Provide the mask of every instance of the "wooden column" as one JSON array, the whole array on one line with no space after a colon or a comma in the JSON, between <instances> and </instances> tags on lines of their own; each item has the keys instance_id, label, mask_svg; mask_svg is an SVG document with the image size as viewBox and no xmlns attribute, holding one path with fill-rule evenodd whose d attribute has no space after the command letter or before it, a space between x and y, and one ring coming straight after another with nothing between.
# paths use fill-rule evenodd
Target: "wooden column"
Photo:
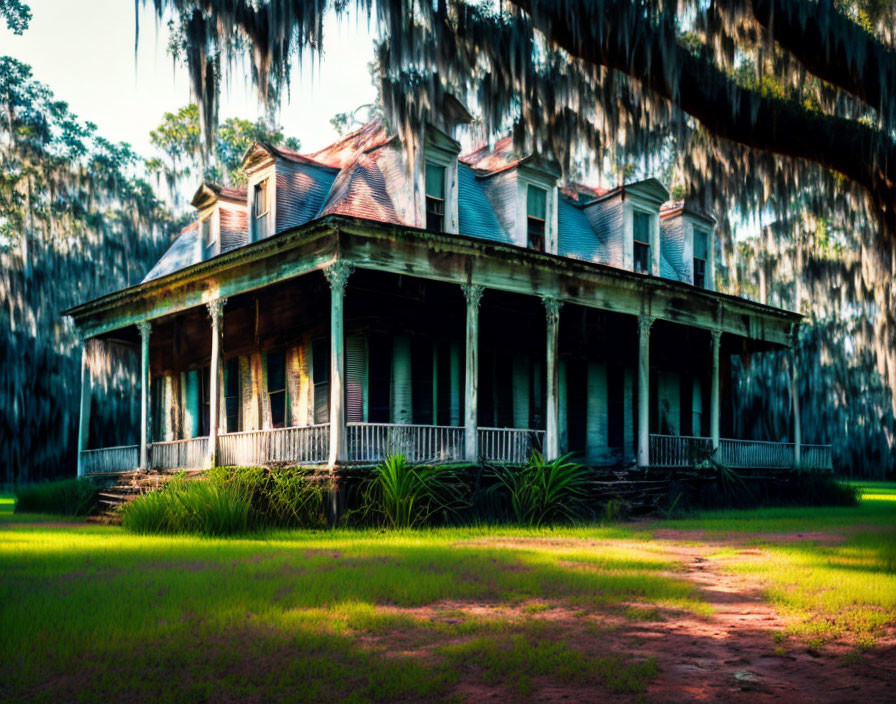
<instances>
[{"instance_id":1,"label":"wooden column","mask_svg":"<svg viewBox=\"0 0 896 704\"><path fill-rule=\"evenodd\" d=\"M463 284L462 288L466 301L465 379L464 425L465 429L464 437L465 457L467 461L475 463L479 461L478 436L478 353L479 309L484 289L481 285Z\"/></svg>"},{"instance_id":2,"label":"wooden column","mask_svg":"<svg viewBox=\"0 0 896 704\"><path fill-rule=\"evenodd\" d=\"M349 261L339 260L323 271L331 289L331 314L330 355L331 367L330 371L329 454L328 463L331 469L347 458L347 449L345 423L345 352L344 319L344 295L348 279L354 269Z\"/></svg>"},{"instance_id":3,"label":"wooden column","mask_svg":"<svg viewBox=\"0 0 896 704\"><path fill-rule=\"evenodd\" d=\"M717 451L720 445L720 389L719 368L720 354L721 330L711 330L712 348L712 357L710 411L710 432L713 452Z\"/></svg>"},{"instance_id":4,"label":"wooden column","mask_svg":"<svg viewBox=\"0 0 896 704\"><path fill-rule=\"evenodd\" d=\"M794 456L793 460L795 469L800 467L801 463L801 425L799 391L798 374L798 364L799 328L794 324L792 334L792 345L790 358L791 374L791 393L793 420L794 452Z\"/></svg>"},{"instance_id":5,"label":"wooden column","mask_svg":"<svg viewBox=\"0 0 896 704\"><path fill-rule=\"evenodd\" d=\"M89 431L92 388L92 379L90 366L88 360L88 345L90 341L85 339L82 343L81 368L81 390L79 423L77 469L77 476L82 477L85 473L83 463L82 452L87 449Z\"/></svg>"},{"instance_id":6,"label":"wooden column","mask_svg":"<svg viewBox=\"0 0 896 704\"><path fill-rule=\"evenodd\" d=\"M208 453L205 464L209 467L215 467L217 460L218 435L220 412L219 390L220 386L221 362L221 342L223 327L223 309L227 299L218 299L207 304L208 309L211 320L211 349L209 383L209 422Z\"/></svg>"},{"instance_id":7,"label":"wooden column","mask_svg":"<svg viewBox=\"0 0 896 704\"><path fill-rule=\"evenodd\" d=\"M559 347L559 324L562 302L554 298L544 297L543 301L546 313L546 413L545 458L550 461L560 456L560 414L559 391L558 355Z\"/></svg>"},{"instance_id":8,"label":"wooden column","mask_svg":"<svg viewBox=\"0 0 896 704\"><path fill-rule=\"evenodd\" d=\"M141 398L139 460L139 469L146 471L149 467L149 430L150 414L149 410L150 386L149 355L149 342L151 331L151 325L149 321L145 320L137 324L141 340Z\"/></svg>"},{"instance_id":9,"label":"wooden column","mask_svg":"<svg viewBox=\"0 0 896 704\"><path fill-rule=\"evenodd\" d=\"M640 315L639 320L639 347L638 370L638 420L637 463L639 468L644 469L648 468L650 460L649 455L649 397L650 365L649 342L650 330L654 320L650 315Z\"/></svg>"}]
</instances>

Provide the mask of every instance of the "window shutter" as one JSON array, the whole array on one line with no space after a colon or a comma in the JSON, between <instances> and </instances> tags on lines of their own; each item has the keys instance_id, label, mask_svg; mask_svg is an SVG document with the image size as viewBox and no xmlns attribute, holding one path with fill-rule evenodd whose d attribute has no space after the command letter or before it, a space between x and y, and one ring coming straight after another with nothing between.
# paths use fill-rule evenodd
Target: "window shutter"
<instances>
[{"instance_id":1,"label":"window shutter","mask_svg":"<svg viewBox=\"0 0 896 704\"><path fill-rule=\"evenodd\" d=\"M312 355L311 362L314 387L313 391L314 419L315 424L329 423L329 378L330 370L329 339L320 339L312 342Z\"/></svg>"},{"instance_id":2,"label":"window shutter","mask_svg":"<svg viewBox=\"0 0 896 704\"><path fill-rule=\"evenodd\" d=\"M253 378L253 368L251 356L245 355L239 357L240 383L240 396L242 404L242 420L243 424L242 431L258 430L258 399L255 390L255 384Z\"/></svg>"},{"instance_id":3,"label":"window shutter","mask_svg":"<svg viewBox=\"0 0 896 704\"><path fill-rule=\"evenodd\" d=\"M392 400L391 422L399 424L410 424L412 417L411 342L409 337L402 335L394 337L393 347Z\"/></svg>"},{"instance_id":4,"label":"window shutter","mask_svg":"<svg viewBox=\"0 0 896 704\"><path fill-rule=\"evenodd\" d=\"M703 436L703 426L702 424L703 410L702 385L699 377L694 377L692 388L692 435L699 437Z\"/></svg>"},{"instance_id":5,"label":"window shutter","mask_svg":"<svg viewBox=\"0 0 896 704\"><path fill-rule=\"evenodd\" d=\"M606 364L591 362L587 368L586 450L586 457L589 462L600 463L608 460L608 412L607 369Z\"/></svg>"},{"instance_id":6,"label":"window shutter","mask_svg":"<svg viewBox=\"0 0 896 704\"><path fill-rule=\"evenodd\" d=\"M514 355L512 362L513 368L512 393L513 399L513 428L528 428L530 416L530 360L528 356Z\"/></svg>"},{"instance_id":7,"label":"window shutter","mask_svg":"<svg viewBox=\"0 0 896 704\"><path fill-rule=\"evenodd\" d=\"M182 378L183 438L193 438L198 436L199 398L199 386L198 371L194 369L183 373Z\"/></svg>"},{"instance_id":8,"label":"window shutter","mask_svg":"<svg viewBox=\"0 0 896 704\"><path fill-rule=\"evenodd\" d=\"M461 381L461 359L460 346L457 342L451 341L449 349L449 362L450 412L449 423L453 426L461 426L461 403L460 399L462 386Z\"/></svg>"},{"instance_id":9,"label":"window shutter","mask_svg":"<svg viewBox=\"0 0 896 704\"><path fill-rule=\"evenodd\" d=\"M346 337L346 422L366 422L367 392L367 349L366 340L363 335L351 335Z\"/></svg>"},{"instance_id":10,"label":"window shutter","mask_svg":"<svg viewBox=\"0 0 896 704\"><path fill-rule=\"evenodd\" d=\"M565 360L558 361L558 380L559 414L559 443L561 455L569 451L568 433L567 400L567 364Z\"/></svg>"},{"instance_id":11,"label":"window shutter","mask_svg":"<svg viewBox=\"0 0 896 704\"><path fill-rule=\"evenodd\" d=\"M623 396L623 409L624 423L623 428L624 458L627 462L635 457L635 436L634 413L635 376L633 367L627 366L624 371Z\"/></svg>"}]
</instances>

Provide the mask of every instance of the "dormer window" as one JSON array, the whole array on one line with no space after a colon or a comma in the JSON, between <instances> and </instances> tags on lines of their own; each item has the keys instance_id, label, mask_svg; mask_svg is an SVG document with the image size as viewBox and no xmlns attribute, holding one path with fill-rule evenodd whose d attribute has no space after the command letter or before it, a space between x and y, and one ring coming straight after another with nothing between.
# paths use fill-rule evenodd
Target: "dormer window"
<instances>
[{"instance_id":1,"label":"dormer window","mask_svg":"<svg viewBox=\"0 0 896 704\"><path fill-rule=\"evenodd\" d=\"M635 272L645 274L650 273L650 245L651 215L642 211L634 210L632 214L633 216L633 268Z\"/></svg>"},{"instance_id":2,"label":"dormer window","mask_svg":"<svg viewBox=\"0 0 896 704\"><path fill-rule=\"evenodd\" d=\"M698 287L702 288L706 288L706 265L708 257L709 243L709 233L704 230L694 228L693 257L693 284Z\"/></svg>"},{"instance_id":3,"label":"dormer window","mask_svg":"<svg viewBox=\"0 0 896 704\"><path fill-rule=\"evenodd\" d=\"M268 230L268 215L270 211L270 199L269 188L270 178L266 178L255 184L253 191L253 216L255 239L260 239L266 237L271 233Z\"/></svg>"},{"instance_id":4,"label":"dormer window","mask_svg":"<svg viewBox=\"0 0 896 704\"><path fill-rule=\"evenodd\" d=\"M425 175L426 225L426 230L444 232L445 210L445 167L426 162Z\"/></svg>"},{"instance_id":5,"label":"dormer window","mask_svg":"<svg viewBox=\"0 0 896 704\"><path fill-rule=\"evenodd\" d=\"M547 193L545 189L530 185L527 188L527 236L529 248L544 252L545 248L546 218L546 199Z\"/></svg>"}]
</instances>

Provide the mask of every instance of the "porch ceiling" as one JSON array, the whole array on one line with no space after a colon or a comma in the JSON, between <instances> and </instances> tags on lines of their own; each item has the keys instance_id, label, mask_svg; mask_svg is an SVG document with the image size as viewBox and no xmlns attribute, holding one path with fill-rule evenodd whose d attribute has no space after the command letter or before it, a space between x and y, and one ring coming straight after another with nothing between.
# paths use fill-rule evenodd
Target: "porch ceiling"
<instances>
[{"instance_id":1,"label":"porch ceiling","mask_svg":"<svg viewBox=\"0 0 896 704\"><path fill-rule=\"evenodd\" d=\"M610 267L470 237L438 233L339 216L329 216L148 282L131 287L66 310L85 337L94 337L149 319L155 319L192 308L218 298L234 296L324 268L340 258L351 260L356 267L454 283L470 283L526 295L558 298L568 303L633 315L646 314L661 320L710 329L777 346L789 346L791 326L801 320L801 315L728 295L699 289L690 285Z\"/></svg>"}]
</instances>

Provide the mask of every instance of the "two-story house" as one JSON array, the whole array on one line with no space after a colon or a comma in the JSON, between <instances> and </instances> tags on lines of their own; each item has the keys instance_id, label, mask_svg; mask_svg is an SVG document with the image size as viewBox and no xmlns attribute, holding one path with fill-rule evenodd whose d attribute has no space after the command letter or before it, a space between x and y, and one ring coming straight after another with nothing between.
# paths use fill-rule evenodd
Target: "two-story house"
<instances>
[{"instance_id":1,"label":"two-story house","mask_svg":"<svg viewBox=\"0 0 896 704\"><path fill-rule=\"evenodd\" d=\"M94 449L88 434L92 375L84 353L79 470L82 474L143 468L205 467L215 464L368 464L400 451L416 462L523 462L534 447L553 457L569 451L593 465L683 466L712 450L730 466L828 466L830 453L823 447L731 440L730 357L789 346L800 315L714 291L714 218L669 199L667 188L653 178L609 190L562 182L551 159L515 152L509 138L463 155L449 125L430 126L413 149L375 121L321 151L306 155L256 143L245 155L246 189L201 185L193 201L197 216L140 284L68 310L89 345L121 340L139 349L141 422L139 446Z\"/></svg>"}]
</instances>

